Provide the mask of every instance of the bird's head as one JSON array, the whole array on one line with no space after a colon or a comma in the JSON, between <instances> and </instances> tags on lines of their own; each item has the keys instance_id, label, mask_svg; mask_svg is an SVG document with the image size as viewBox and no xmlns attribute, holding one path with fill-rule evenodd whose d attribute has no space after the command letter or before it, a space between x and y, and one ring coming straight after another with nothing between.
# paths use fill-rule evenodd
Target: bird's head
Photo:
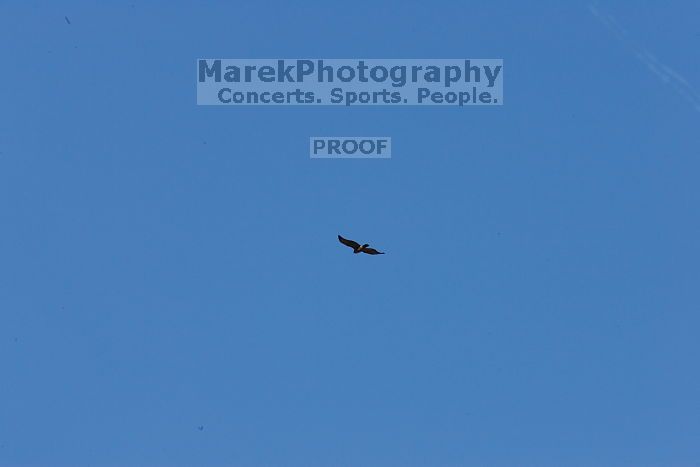
<instances>
[{"instance_id":1,"label":"bird's head","mask_svg":"<svg viewBox=\"0 0 700 467\"><path fill-rule=\"evenodd\" d=\"M362 248L365 248L369 246L369 244L364 244L363 243Z\"/></svg>"}]
</instances>

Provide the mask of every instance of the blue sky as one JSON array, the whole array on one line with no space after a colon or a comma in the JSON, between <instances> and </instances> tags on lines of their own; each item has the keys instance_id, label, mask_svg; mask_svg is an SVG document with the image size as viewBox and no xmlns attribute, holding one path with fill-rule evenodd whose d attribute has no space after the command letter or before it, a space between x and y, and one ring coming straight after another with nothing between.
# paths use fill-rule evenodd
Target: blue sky
<instances>
[{"instance_id":1,"label":"blue sky","mask_svg":"<svg viewBox=\"0 0 700 467\"><path fill-rule=\"evenodd\" d=\"M697 20L700 8L696 1L594 3L596 11L612 16L624 35L583 2L211 2L69 2L11 1L0 4L0 83L0 466L695 466L700 462L699 221L700 113L692 102L692 89L700 86ZM196 58L248 58L504 58L504 106L472 108L412 107L196 107ZM311 160L307 154L310 135L391 135L391 160ZM336 242L338 233L387 250L386 256L354 255ZM655 73L646 52L673 72Z\"/></svg>"}]
</instances>

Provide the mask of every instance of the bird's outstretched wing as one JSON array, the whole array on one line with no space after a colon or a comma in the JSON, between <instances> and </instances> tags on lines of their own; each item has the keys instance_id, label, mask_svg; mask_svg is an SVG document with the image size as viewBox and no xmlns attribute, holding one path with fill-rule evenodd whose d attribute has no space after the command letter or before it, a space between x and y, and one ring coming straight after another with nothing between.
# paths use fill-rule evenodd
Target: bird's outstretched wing
<instances>
[{"instance_id":1,"label":"bird's outstretched wing","mask_svg":"<svg viewBox=\"0 0 700 467\"><path fill-rule=\"evenodd\" d=\"M380 252L373 248L366 247L361 250L364 253L372 255L385 254L384 252Z\"/></svg>"},{"instance_id":2,"label":"bird's outstretched wing","mask_svg":"<svg viewBox=\"0 0 700 467\"><path fill-rule=\"evenodd\" d=\"M352 240L346 239L339 235L338 236L338 240L343 244L354 249L356 249L360 247L360 245L356 242Z\"/></svg>"}]
</instances>

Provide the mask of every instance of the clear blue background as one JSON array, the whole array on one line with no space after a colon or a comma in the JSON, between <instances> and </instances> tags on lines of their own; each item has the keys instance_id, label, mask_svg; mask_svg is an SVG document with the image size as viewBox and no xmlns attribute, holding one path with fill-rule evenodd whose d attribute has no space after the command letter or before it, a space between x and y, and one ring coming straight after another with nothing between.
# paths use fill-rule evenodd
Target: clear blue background
<instances>
[{"instance_id":1,"label":"clear blue background","mask_svg":"<svg viewBox=\"0 0 700 467\"><path fill-rule=\"evenodd\" d=\"M3 2L0 11L0 466L692 466L700 462L699 288L700 113L654 74L580 2L401 2ZM196 58L299 57L504 58L504 106L486 108L196 107ZM600 3L643 47L700 87L697 1ZM392 160L310 160L309 135L391 135ZM338 233L388 251L386 256L354 255L335 240Z\"/></svg>"}]
</instances>

